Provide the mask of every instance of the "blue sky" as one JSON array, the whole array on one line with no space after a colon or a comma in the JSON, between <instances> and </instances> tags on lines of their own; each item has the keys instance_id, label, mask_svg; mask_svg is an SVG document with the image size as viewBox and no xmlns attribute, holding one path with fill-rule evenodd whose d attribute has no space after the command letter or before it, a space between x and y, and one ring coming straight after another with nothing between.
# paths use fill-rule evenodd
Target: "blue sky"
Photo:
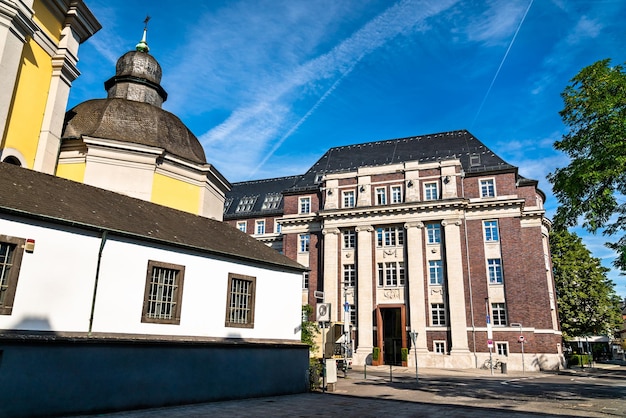
<instances>
[{"instance_id":1,"label":"blue sky","mask_svg":"<svg viewBox=\"0 0 626 418\"><path fill-rule=\"evenodd\" d=\"M69 107L88 99L106 97L102 83L114 74L116 60L141 40L144 18L149 14L148 44L163 70L162 84L169 96L163 107L179 116L203 143L207 157L231 182L303 173L331 146L467 129L509 163L519 166L521 175L538 180L547 197L546 207L550 218L558 206L545 175L569 163L565 156L553 150L552 145L565 131L558 112L564 107L560 95L567 83L581 68L608 57L617 65L626 61L626 1L620 0L495 0L491 1L419 0L284 0L198 1L130 0L89 0L85 1L104 27L79 49L81 77L73 83ZM614 254L603 245L607 238L577 231L589 249L609 268ZM626 298L626 278L613 271L608 275L616 284L616 292Z\"/></svg>"}]
</instances>

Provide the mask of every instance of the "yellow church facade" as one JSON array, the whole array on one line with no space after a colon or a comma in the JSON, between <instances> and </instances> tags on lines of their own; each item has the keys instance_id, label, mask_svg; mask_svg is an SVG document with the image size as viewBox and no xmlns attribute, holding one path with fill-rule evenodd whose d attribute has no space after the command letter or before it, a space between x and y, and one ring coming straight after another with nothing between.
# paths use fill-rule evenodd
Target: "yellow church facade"
<instances>
[{"instance_id":1,"label":"yellow church facade","mask_svg":"<svg viewBox=\"0 0 626 418\"><path fill-rule=\"evenodd\" d=\"M72 82L80 74L76 66L79 45L100 29L100 24L82 1L22 0L23 1L8 0L3 2L0 10L0 127L2 135L0 145L0 160L51 174L55 171L64 115Z\"/></svg>"}]
</instances>

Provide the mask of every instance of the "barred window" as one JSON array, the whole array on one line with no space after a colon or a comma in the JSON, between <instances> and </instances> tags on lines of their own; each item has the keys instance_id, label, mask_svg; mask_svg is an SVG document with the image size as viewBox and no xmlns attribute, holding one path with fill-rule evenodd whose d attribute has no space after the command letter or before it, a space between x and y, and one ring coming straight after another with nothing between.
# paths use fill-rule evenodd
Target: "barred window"
<instances>
[{"instance_id":1,"label":"barred window","mask_svg":"<svg viewBox=\"0 0 626 418\"><path fill-rule=\"evenodd\" d=\"M255 299L256 277L229 273L228 278L228 284L227 307L225 323L225 327L254 328Z\"/></svg>"},{"instance_id":2,"label":"barred window","mask_svg":"<svg viewBox=\"0 0 626 418\"><path fill-rule=\"evenodd\" d=\"M144 305L142 317L142 322L152 323L175 324L180 324L180 317L184 276L185 266L159 262L150 260L148 266L146 285L144 299Z\"/></svg>"},{"instance_id":3,"label":"barred window","mask_svg":"<svg viewBox=\"0 0 626 418\"><path fill-rule=\"evenodd\" d=\"M12 311L19 273L20 268L26 240L24 239L0 235L0 315L10 315Z\"/></svg>"}]
</instances>

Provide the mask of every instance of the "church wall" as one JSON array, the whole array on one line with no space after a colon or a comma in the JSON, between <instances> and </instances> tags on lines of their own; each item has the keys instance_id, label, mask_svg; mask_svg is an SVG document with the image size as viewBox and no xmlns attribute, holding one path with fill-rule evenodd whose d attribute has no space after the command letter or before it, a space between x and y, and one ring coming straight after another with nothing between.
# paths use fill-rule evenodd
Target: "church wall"
<instances>
[{"instance_id":1,"label":"church wall","mask_svg":"<svg viewBox=\"0 0 626 418\"><path fill-rule=\"evenodd\" d=\"M57 42L59 42L61 38L61 33L63 21L56 17L54 15L46 5L45 3L50 3L50 1L35 0L32 6L34 13L33 19L41 29L45 31L47 35L53 38Z\"/></svg>"},{"instance_id":2,"label":"church wall","mask_svg":"<svg viewBox=\"0 0 626 418\"><path fill-rule=\"evenodd\" d=\"M86 165L84 162L80 163L67 163L59 164L58 163L55 174L59 177L78 182L83 182L84 180Z\"/></svg>"},{"instance_id":3,"label":"church wall","mask_svg":"<svg viewBox=\"0 0 626 418\"><path fill-rule=\"evenodd\" d=\"M152 187L152 192L151 201L158 204L191 213L198 214L200 210L199 205L201 192L201 188L197 185L188 183L188 182L155 172Z\"/></svg>"},{"instance_id":4,"label":"church wall","mask_svg":"<svg viewBox=\"0 0 626 418\"><path fill-rule=\"evenodd\" d=\"M31 38L24 47L22 55L20 68L17 76L18 80L12 102L10 106L6 132L6 139L2 147L16 149L23 155L26 161L22 162L29 168L33 168L39 137L48 96L40 93L43 91L48 93L52 72L51 57Z\"/></svg>"},{"instance_id":5,"label":"church wall","mask_svg":"<svg viewBox=\"0 0 626 418\"><path fill-rule=\"evenodd\" d=\"M299 341L301 274L241 262L142 241L123 239L110 234L104 243L99 271L92 332L118 334L188 336ZM0 230L3 235L35 240L35 251L23 255L12 312L8 315L0 315L0 329L63 332L88 332L101 238L99 233L4 216L0 221ZM179 324L142 323L142 314L149 260L184 266L180 320ZM229 273L256 277L254 324L251 328L226 327L226 315L227 285Z\"/></svg>"}]
</instances>

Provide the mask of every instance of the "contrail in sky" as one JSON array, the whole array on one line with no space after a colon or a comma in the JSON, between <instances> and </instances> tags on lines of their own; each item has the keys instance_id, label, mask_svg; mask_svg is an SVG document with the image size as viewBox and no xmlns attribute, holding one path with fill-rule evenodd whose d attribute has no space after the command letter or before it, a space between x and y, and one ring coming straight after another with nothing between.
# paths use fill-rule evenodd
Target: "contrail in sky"
<instances>
[{"instance_id":1,"label":"contrail in sky","mask_svg":"<svg viewBox=\"0 0 626 418\"><path fill-rule=\"evenodd\" d=\"M496 72L482 101L471 125L470 130L472 129L476 121L479 116L486 101L494 84L505 61L521 28L530 9L532 5L534 0L531 0L518 26L514 35Z\"/></svg>"}]
</instances>

